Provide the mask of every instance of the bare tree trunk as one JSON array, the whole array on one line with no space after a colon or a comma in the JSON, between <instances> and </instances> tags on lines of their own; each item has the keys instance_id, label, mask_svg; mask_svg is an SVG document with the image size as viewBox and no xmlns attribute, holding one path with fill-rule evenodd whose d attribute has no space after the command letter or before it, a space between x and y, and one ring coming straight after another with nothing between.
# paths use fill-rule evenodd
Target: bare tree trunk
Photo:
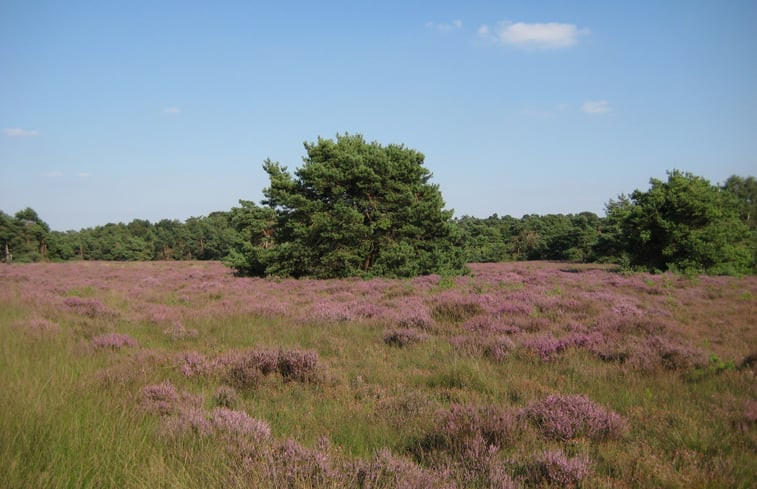
<instances>
[{"instance_id":1,"label":"bare tree trunk","mask_svg":"<svg viewBox=\"0 0 757 489\"><path fill-rule=\"evenodd\" d=\"M5 247L5 261L6 263L10 263L12 260L12 255L7 241L6 240Z\"/></svg>"}]
</instances>

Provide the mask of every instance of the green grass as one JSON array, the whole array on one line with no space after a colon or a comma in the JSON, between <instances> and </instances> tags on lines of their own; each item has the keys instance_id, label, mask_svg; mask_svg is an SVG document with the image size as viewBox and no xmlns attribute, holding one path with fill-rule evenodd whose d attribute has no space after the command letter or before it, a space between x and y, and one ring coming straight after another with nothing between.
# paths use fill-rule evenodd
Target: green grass
<instances>
[{"instance_id":1,"label":"green grass","mask_svg":"<svg viewBox=\"0 0 757 489\"><path fill-rule=\"evenodd\" d=\"M496 406L514 412L552 393L582 394L623 416L630 427L620 438L601 441L580 439L563 442L545 439L527 424L514 443L498 451L500 463L525 459L544 450L560 448L569 454L588 454L594 462L592 474L582 487L642 488L647 487L748 487L757 477L756 426L744 421L744 406L755 395L753 370L737 368L735 333L727 333L716 347L725 354L698 371L637 371L616 363L603 362L586 351L570 349L549 363L517 350L501 362L454 352L446 336L459 333L453 320L444 319L425 341L401 348L387 346L382 339L385 323L366 321L326 324L290 318L269 318L239 313L231 306L226 314L204 315L201 309L226 298L225 292L190 305L174 304L175 294L161 292L152 299L199 312L184 319L185 327L198 330L197 338L171 339L154 323L131 314L134 304L129 294L89 286L66 288L63 294L98 298L118 312L114 318L84 318L52 305L38 305L13 289L0 298L0 488L108 488L249 487L251 478L239 469L222 440L201 436L161 437L159 418L141 408L140 397L144 386L170 379L179 389L203 396L205 410L213 409L213 391L226 381L222 375L187 378L180 373L177 359L183 351L196 351L212 356L232 350L257 348L317 350L321 360L319 383L288 382L273 374L253 388L239 390L240 409L270 424L274 440L293 439L312 449L325 437L334 447L330 455L341 461L370 457L383 448L411 458L419 443L436 425L439 413L454 403ZM127 333L139 341L140 348L95 352L89 342L94 335L114 331ZM722 308L740 315L749 308L752 293L725 289ZM40 315L60 325L60 332L36 331L22 326L27 320ZM683 326L698 321L700 312L672 310ZM410 294L407 282L397 282L389 294ZM570 293L567 284L549 287L545 295ZM671 293L698 283L666 284ZM747 319L744 326L752 336L755 324ZM697 335L710 326L698 323ZM520 291L515 283L506 288ZM5 282L12 289L20 284Z\"/></svg>"}]
</instances>

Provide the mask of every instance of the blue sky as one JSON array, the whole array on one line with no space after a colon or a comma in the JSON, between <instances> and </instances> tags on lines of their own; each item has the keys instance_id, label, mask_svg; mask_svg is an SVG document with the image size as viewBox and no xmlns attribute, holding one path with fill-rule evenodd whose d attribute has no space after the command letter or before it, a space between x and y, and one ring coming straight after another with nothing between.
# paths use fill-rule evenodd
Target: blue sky
<instances>
[{"instance_id":1,"label":"blue sky","mask_svg":"<svg viewBox=\"0 0 757 489\"><path fill-rule=\"evenodd\" d=\"M423 152L449 207L459 215L597 212L602 215L607 200L646 186L650 177L665 178L665 170L678 168L721 183L730 175L756 175L757 167L757 1L518 2L484 1L279 2L101 1L38 2L6 0L0 3L0 209L10 214L30 205L55 229L64 230L135 219L187 218L233 207L239 199L259 200L268 180L260 166L267 156L293 168L302 164L303 142L350 131L385 144L401 143Z\"/></svg>"}]
</instances>

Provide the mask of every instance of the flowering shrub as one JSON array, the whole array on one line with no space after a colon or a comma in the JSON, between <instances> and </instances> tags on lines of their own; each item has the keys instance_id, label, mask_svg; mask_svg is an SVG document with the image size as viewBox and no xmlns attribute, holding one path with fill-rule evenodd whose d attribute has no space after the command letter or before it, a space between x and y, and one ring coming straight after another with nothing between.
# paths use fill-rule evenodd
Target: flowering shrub
<instances>
[{"instance_id":1,"label":"flowering shrub","mask_svg":"<svg viewBox=\"0 0 757 489\"><path fill-rule=\"evenodd\" d=\"M525 408L524 414L541 432L547 438L562 440L566 440L584 436L596 440L619 437L625 430L625 421L617 414L593 402L585 396L579 395L551 395L544 399L533 403Z\"/></svg>"},{"instance_id":2,"label":"flowering shrub","mask_svg":"<svg viewBox=\"0 0 757 489\"><path fill-rule=\"evenodd\" d=\"M401 489L453 489L457 487L449 478L449 474L445 471L434 471L426 469L408 460L394 456L388 449L381 449L371 460L365 461L360 460L354 463L350 470L352 482L348 487L357 487L364 489L396 488Z\"/></svg>"},{"instance_id":3,"label":"flowering shrub","mask_svg":"<svg viewBox=\"0 0 757 489\"><path fill-rule=\"evenodd\" d=\"M203 355L193 351L183 353L182 358L182 365L180 369L183 374L188 377L191 377L199 375L208 375L213 371L214 367L213 363L207 359L204 355Z\"/></svg>"},{"instance_id":4,"label":"flowering shrub","mask_svg":"<svg viewBox=\"0 0 757 489\"><path fill-rule=\"evenodd\" d=\"M239 397L237 391L232 387L225 385L221 385L214 391L213 400L217 406L232 409L239 404Z\"/></svg>"},{"instance_id":5,"label":"flowering shrub","mask_svg":"<svg viewBox=\"0 0 757 489\"><path fill-rule=\"evenodd\" d=\"M584 479L589 475L591 468L591 463L588 457L584 456L568 457L561 451L548 451L536 456L534 460L526 466L527 480L532 484L539 484L546 482L553 484L559 487L576 487Z\"/></svg>"},{"instance_id":6,"label":"flowering shrub","mask_svg":"<svg viewBox=\"0 0 757 489\"><path fill-rule=\"evenodd\" d=\"M460 293L459 291L450 291L439 295L436 299L434 306L434 315L439 321L454 322L459 322L464 321L483 312L483 308L479 298Z\"/></svg>"},{"instance_id":7,"label":"flowering shrub","mask_svg":"<svg viewBox=\"0 0 757 489\"><path fill-rule=\"evenodd\" d=\"M604 339L601 333L596 332L591 334L579 333L572 333L561 338L555 338L550 334L544 336L532 337L523 341L522 346L538 355L542 360L547 361L552 359L558 354L570 347L587 347L601 342Z\"/></svg>"},{"instance_id":8,"label":"flowering shrub","mask_svg":"<svg viewBox=\"0 0 757 489\"><path fill-rule=\"evenodd\" d=\"M268 440L271 435L271 430L268 423L250 417L246 412L224 408L216 408L211 412L209 417L210 423L215 430L222 434L226 434L236 437L242 437L255 443L259 443Z\"/></svg>"},{"instance_id":9,"label":"flowering shrub","mask_svg":"<svg viewBox=\"0 0 757 489\"><path fill-rule=\"evenodd\" d=\"M267 470L269 487L284 487L295 488L318 487L329 487L334 481L338 480L338 473L332 468L327 456L320 451L304 447L295 441L290 439L275 446L267 455Z\"/></svg>"},{"instance_id":10,"label":"flowering shrub","mask_svg":"<svg viewBox=\"0 0 757 489\"><path fill-rule=\"evenodd\" d=\"M43 317L35 316L27 319L17 321L13 324L20 328L26 329L28 331L36 333L56 333L60 331L60 327L58 323L54 322Z\"/></svg>"},{"instance_id":11,"label":"flowering shrub","mask_svg":"<svg viewBox=\"0 0 757 489\"><path fill-rule=\"evenodd\" d=\"M317 378L317 370L319 359L318 354L313 351L307 351L293 350L279 352L278 363L278 369L285 380L293 380L301 382L314 382Z\"/></svg>"},{"instance_id":12,"label":"flowering shrub","mask_svg":"<svg viewBox=\"0 0 757 489\"><path fill-rule=\"evenodd\" d=\"M400 328L388 330L384 333L383 338L384 342L388 345L402 347L424 340L427 336L416 329L410 328Z\"/></svg>"},{"instance_id":13,"label":"flowering shrub","mask_svg":"<svg viewBox=\"0 0 757 489\"><path fill-rule=\"evenodd\" d=\"M134 347L138 346L138 342L129 336L129 335L117 333L106 334L97 336L92 339L92 345L97 349L109 349L118 350L125 347Z\"/></svg>"},{"instance_id":14,"label":"flowering shrub","mask_svg":"<svg viewBox=\"0 0 757 489\"><path fill-rule=\"evenodd\" d=\"M500 362L504 360L515 347L514 342L505 336L496 336L492 337L479 335L460 335L449 338L449 342L456 351L470 355L482 355L496 362Z\"/></svg>"},{"instance_id":15,"label":"flowering shrub","mask_svg":"<svg viewBox=\"0 0 757 489\"><path fill-rule=\"evenodd\" d=\"M438 450L447 451L457 457L464 457L471 447L476 438L480 438L487 451L492 446L495 450L499 447L510 442L519 431L518 417L509 412L493 406L481 406L457 404L452 404L448 410L442 413L434 429L428 433L421 444L421 449L428 452Z\"/></svg>"},{"instance_id":16,"label":"flowering shrub","mask_svg":"<svg viewBox=\"0 0 757 489\"><path fill-rule=\"evenodd\" d=\"M142 392L143 400L143 404L148 411L156 412L160 414L169 414L175 412L180 399L179 393L170 381L164 381L163 383L155 385L151 385L144 387Z\"/></svg>"},{"instance_id":17,"label":"flowering shrub","mask_svg":"<svg viewBox=\"0 0 757 489\"><path fill-rule=\"evenodd\" d=\"M64 304L71 310L79 314L92 318L110 315L108 308L100 300L93 298L83 298L75 296L64 298Z\"/></svg>"},{"instance_id":18,"label":"flowering shrub","mask_svg":"<svg viewBox=\"0 0 757 489\"><path fill-rule=\"evenodd\" d=\"M172 339L177 340L197 338L199 332L195 329L189 329L185 327L181 321L176 320L172 322L170 327L165 329L163 332Z\"/></svg>"}]
</instances>

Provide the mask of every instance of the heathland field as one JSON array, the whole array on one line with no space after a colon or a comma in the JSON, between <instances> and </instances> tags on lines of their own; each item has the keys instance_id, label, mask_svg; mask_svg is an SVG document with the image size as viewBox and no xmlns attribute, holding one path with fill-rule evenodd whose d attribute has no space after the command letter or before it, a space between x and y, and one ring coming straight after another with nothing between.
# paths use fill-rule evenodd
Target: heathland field
<instances>
[{"instance_id":1,"label":"heathland field","mask_svg":"<svg viewBox=\"0 0 757 489\"><path fill-rule=\"evenodd\" d=\"M749 488L757 479L757 277L685 277L674 275L620 274L604 268L540 262L471 265L472 275L453 278L429 276L408 280L311 280L239 278L218 262L124 263L74 262L0 266L0 486L11 488L238 488L425 488L430 487Z\"/></svg>"}]
</instances>

